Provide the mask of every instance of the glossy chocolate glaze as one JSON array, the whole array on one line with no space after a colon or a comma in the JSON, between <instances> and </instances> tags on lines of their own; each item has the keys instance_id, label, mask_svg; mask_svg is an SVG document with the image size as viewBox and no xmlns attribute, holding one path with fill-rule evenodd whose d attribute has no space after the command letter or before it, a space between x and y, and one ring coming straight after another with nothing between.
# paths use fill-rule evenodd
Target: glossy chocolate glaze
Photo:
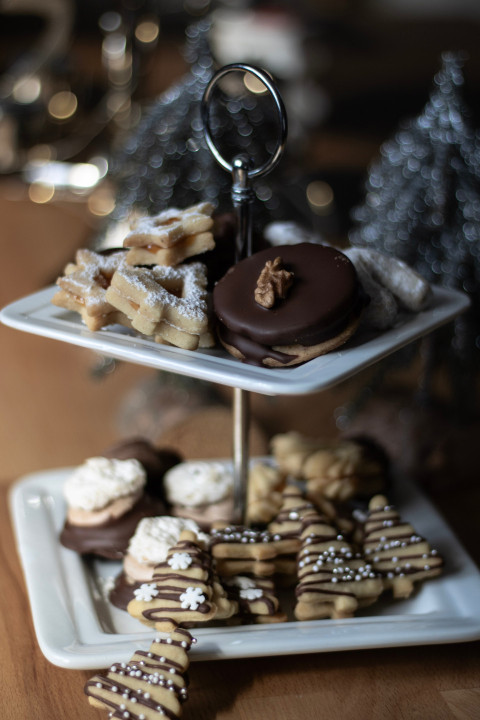
<instances>
[{"instance_id":1,"label":"glossy chocolate glaze","mask_svg":"<svg viewBox=\"0 0 480 720\"><path fill-rule=\"evenodd\" d=\"M230 332L238 334L264 346L300 344L308 346L315 345L339 334L364 305L365 298L352 263L344 254L333 248L310 243L269 248L257 253L233 266L217 284L213 292L214 311L219 320ZM282 259L283 269L293 272L294 280L285 300L278 300L270 310L256 303L254 293L258 278L267 261L272 261L279 255Z\"/></svg>"},{"instance_id":2,"label":"glossy chocolate glaze","mask_svg":"<svg viewBox=\"0 0 480 720\"><path fill-rule=\"evenodd\" d=\"M127 606L130 601L134 599L134 590L138 588L142 585L142 582L129 582L123 570L115 579L114 586L110 591L108 597L110 602L116 607L122 610L127 610Z\"/></svg>"},{"instance_id":3,"label":"glossy chocolate glaze","mask_svg":"<svg viewBox=\"0 0 480 720\"><path fill-rule=\"evenodd\" d=\"M162 502L144 495L129 512L117 519L95 526L76 526L66 521L60 536L60 541L63 546L73 550L82 555L90 554L114 560L122 559L126 553L130 539L134 534L138 524L143 517L150 517L165 514L165 508Z\"/></svg>"}]
</instances>

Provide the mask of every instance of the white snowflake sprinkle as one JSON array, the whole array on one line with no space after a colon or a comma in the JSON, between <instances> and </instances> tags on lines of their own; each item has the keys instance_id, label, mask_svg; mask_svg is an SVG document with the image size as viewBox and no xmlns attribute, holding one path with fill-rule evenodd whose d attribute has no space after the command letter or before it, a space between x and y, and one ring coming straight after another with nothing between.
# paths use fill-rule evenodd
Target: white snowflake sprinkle
<instances>
[{"instance_id":1,"label":"white snowflake sprinkle","mask_svg":"<svg viewBox=\"0 0 480 720\"><path fill-rule=\"evenodd\" d=\"M259 588L246 588L240 590L239 594L240 598L251 601L257 600L263 596L263 591Z\"/></svg>"},{"instance_id":2,"label":"white snowflake sprinkle","mask_svg":"<svg viewBox=\"0 0 480 720\"><path fill-rule=\"evenodd\" d=\"M202 592L201 588L197 587L189 586L184 593L180 594L181 607L184 609L189 609L195 611L206 599Z\"/></svg>"},{"instance_id":3,"label":"white snowflake sprinkle","mask_svg":"<svg viewBox=\"0 0 480 720\"><path fill-rule=\"evenodd\" d=\"M134 590L135 598L139 601L148 602L158 595L158 591L157 587L155 583L143 583L140 587Z\"/></svg>"},{"instance_id":4,"label":"white snowflake sprinkle","mask_svg":"<svg viewBox=\"0 0 480 720\"><path fill-rule=\"evenodd\" d=\"M175 552L172 556L168 561L168 565L175 570L185 570L191 565L193 561L191 556L187 553L181 553Z\"/></svg>"}]
</instances>

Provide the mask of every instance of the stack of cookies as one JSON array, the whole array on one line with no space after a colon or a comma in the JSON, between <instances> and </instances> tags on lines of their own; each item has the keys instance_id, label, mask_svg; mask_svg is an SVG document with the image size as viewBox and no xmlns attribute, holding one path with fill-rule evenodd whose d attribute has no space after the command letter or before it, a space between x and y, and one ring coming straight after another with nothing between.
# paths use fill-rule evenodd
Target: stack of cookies
<instances>
[{"instance_id":1,"label":"stack of cookies","mask_svg":"<svg viewBox=\"0 0 480 720\"><path fill-rule=\"evenodd\" d=\"M210 325L207 298L207 273L205 265L200 262L182 264L187 259L212 249L215 245L212 230L213 224L212 214L214 207L209 203L201 203L182 210L171 208L155 216L137 219L124 241L124 247L129 251L119 250L107 255L79 249L74 263L70 263L57 281L60 289L51 300L57 306L80 313L88 328L95 331L112 324L123 325L160 343L191 350L201 347L212 347L214 340Z\"/></svg>"}]
</instances>

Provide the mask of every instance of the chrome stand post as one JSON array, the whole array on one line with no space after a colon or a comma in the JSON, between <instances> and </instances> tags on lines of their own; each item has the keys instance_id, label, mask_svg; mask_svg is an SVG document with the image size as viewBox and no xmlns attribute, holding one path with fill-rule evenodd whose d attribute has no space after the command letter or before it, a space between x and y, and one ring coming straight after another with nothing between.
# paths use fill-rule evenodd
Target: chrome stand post
<instances>
[{"instance_id":1,"label":"chrome stand post","mask_svg":"<svg viewBox=\"0 0 480 720\"><path fill-rule=\"evenodd\" d=\"M252 231L251 210L255 195L250 185L250 179L266 174L276 166L284 150L287 132L287 122L285 109L281 98L268 73L255 67L238 63L223 67L214 75L206 89L202 101L201 109L206 141L213 156L221 166L232 174L232 188L231 195L237 218L237 229L235 249L235 263L240 261L252 254ZM274 100L279 122L279 139L274 153L262 166L254 168L251 159L242 154L235 157L232 163L225 160L219 153L211 135L209 115L209 105L214 87L221 78L232 71L241 71L255 75L267 88ZM233 439L234 495L234 504L235 524L246 524L249 458L250 395L248 391L240 388L234 388L233 403Z\"/></svg>"}]
</instances>

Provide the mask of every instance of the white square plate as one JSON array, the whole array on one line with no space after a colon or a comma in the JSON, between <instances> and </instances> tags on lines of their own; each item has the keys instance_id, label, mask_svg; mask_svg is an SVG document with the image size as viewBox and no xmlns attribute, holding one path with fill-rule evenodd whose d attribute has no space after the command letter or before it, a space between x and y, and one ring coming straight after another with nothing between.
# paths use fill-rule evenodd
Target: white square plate
<instances>
[{"instance_id":1,"label":"white square plate","mask_svg":"<svg viewBox=\"0 0 480 720\"><path fill-rule=\"evenodd\" d=\"M405 518L441 552L446 562L444 574L419 586L409 600L395 601L386 597L354 618L342 620L321 620L301 623L294 621L272 625L194 629L198 642L192 649L192 659L203 660L317 652L469 641L480 639L480 573L442 518L428 500L410 483L402 482L391 497ZM40 472L21 478L12 489L10 496L11 510L18 550L24 572L37 639L44 656L56 666L78 669L95 669L109 666L115 662L128 661L136 648L148 649L154 635L152 631L109 603L105 598L105 580L119 573L120 564L106 561L87 561L59 544L58 537L65 518L65 505L62 495L63 484L71 469L65 468Z\"/></svg>"},{"instance_id":2,"label":"white square plate","mask_svg":"<svg viewBox=\"0 0 480 720\"><path fill-rule=\"evenodd\" d=\"M8 305L0 313L0 320L6 325L25 331L91 349L103 355L220 384L269 395L305 394L329 388L451 320L469 306L468 297L459 291L435 287L429 308L417 314L405 314L399 317L395 327L381 333L366 333L359 330L350 341L339 349L317 358L297 367L272 369L254 366L239 362L222 349L191 351L158 344L147 338L133 335L118 325L95 332L89 331L76 313L67 311L52 305L50 301L56 291L56 287L50 287Z\"/></svg>"}]
</instances>

